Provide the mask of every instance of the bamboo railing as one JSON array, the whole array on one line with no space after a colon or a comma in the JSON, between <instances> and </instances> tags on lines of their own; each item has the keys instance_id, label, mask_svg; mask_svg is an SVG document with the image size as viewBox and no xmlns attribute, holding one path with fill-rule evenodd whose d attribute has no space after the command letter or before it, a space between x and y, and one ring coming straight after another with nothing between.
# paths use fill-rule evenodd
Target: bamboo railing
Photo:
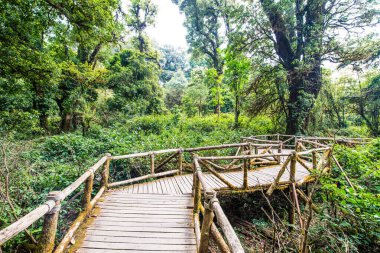
<instances>
[{"instance_id":1,"label":"bamboo railing","mask_svg":"<svg viewBox=\"0 0 380 253\"><path fill-rule=\"evenodd\" d=\"M279 182L288 165L290 165L290 177L288 182L281 182L285 184L295 185L295 167L297 163L309 170L315 170L326 171L329 167L332 154L332 148L324 142L333 140L329 138L292 136L288 135L274 134L276 135L261 135L242 138L243 142L239 143L193 148L184 148L170 149L116 156L105 155L74 182L61 191L54 191L49 193L44 203L9 226L0 231L0 246L24 230L43 217L44 218L42 231L38 246L41 252L52 252L59 253L64 251L72 239L75 233L94 207L101 196L109 188L135 183L140 181L184 173L186 171L192 171L193 176L195 234L200 252L204 252L208 244L210 232L222 252L244 252L236 235L223 212L213 189L208 189L200 166L215 176L228 186L223 190L243 191L248 192L248 171L256 167L282 164L281 168L273 183L268 186L267 194L271 194L276 189L282 187ZM117 182L109 182L110 168L110 163L118 159L149 158L150 164L149 174ZM76 195L82 195L82 209L57 246L55 244L59 214L62 202L84 184L84 189ZM221 172L231 171L242 170L243 185L239 188L223 176ZM224 149L236 149L233 155L221 156L198 156L197 154L205 151L220 150ZM103 165L100 188L93 198L94 176ZM174 159L176 163L176 169L158 172ZM368 139L351 138L352 143L366 143ZM185 153L193 156L193 163L189 164L184 157ZM217 219L217 223L223 232L223 237L212 220L215 215ZM202 188L205 201L204 206L200 205ZM290 153L284 153L285 149L290 147L295 150ZM202 230L200 228L200 213L203 214ZM158 162L158 156L168 156ZM217 164L218 160L230 163ZM306 161L312 164L311 169ZM340 169L343 170L334 158ZM348 143L346 138L344 143Z\"/></svg>"}]
</instances>

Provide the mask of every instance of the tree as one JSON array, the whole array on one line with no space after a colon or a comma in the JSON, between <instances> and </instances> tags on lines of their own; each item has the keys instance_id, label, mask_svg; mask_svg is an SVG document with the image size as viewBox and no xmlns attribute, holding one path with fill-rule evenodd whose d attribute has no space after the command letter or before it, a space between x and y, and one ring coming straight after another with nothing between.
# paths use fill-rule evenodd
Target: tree
<instances>
[{"instance_id":1,"label":"tree","mask_svg":"<svg viewBox=\"0 0 380 253\"><path fill-rule=\"evenodd\" d=\"M137 47L141 53L150 51L149 46L149 40L146 34L145 29L150 25L154 25L155 19L157 12L157 5L153 4L152 0L132 0L130 3L129 10L127 18L127 24L136 34L136 41Z\"/></svg>"},{"instance_id":2,"label":"tree","mask_svg":"<svg viewBox=\"0 0 380 253\"><path fill-rule=\"evenodd\" d=\"M205 82L206 76L205 69L201 68L194 68L191 73L191 77L188 85L184 92L182 102L184 109L188 115L192 116L196 114L200 115L205 113L207 109L207 101L209 93L209 89Z\"/></svg>"},{"instance_id":3,"label":"tree","mask_svg":"<svg viewBox=\"0 0 380 253\"><path fill-rule=\"evenodd\" d=\"M184 50L170 46L167 45L162 47L158 50L161 52L160 63L162 70L160 77L160 81L163 83L169 82L168 81L178 72L176 71L180 71L184 72L186 77L189 77L190 73L189 72L190 68L187 59L186 53Z\"/></svg>"},{"instance_id":4,"label":"tree","mask_svg":"<svg viewBox=\"0 0 380 253\"><path fill-rule=\"evenodd\" d=\"M223 73L224 61L222 53L222 46L226 41L226 35L229 31L229 24L227 12L229 1L224 0L208 1L186 0L173 0L186 15L186 20L185 25L187 29L188 33L187 39L190 45L190 49L194 57L205 56L208 60L208 65L216 74L214 81L215 86L212 91L215 98L215 113L219 114L221 110L222 94L221 82Z\"/></svg>"},{"instance_id":5,"label":"tree","mask_svg":"<svg viewBox=\"0 0 380 253\"><path fill-rule=\"evenodd\" d=\"M90 69L79 65L89 65L91 70L95 69L99 53L103 47L120 39L120 30L123 22L118 18L119 12L119 0L113 0L101 1L97 0L81 1L56 1L50 0L28 1L17 1L1 0L0 5L0 44L0 72L1 76L7 79L21 79L26 83L30 84L30 90L33 95L32 109L38 113L41 128L48 130L48 117L54 110L57 102L63 122L69 109L62 107L72 88L65 86L67 79L72 83L74 78L63 74L65 68L73 63L79 66L77 70Z\"/></svg>"},{"instance_id":6,"label":"tree","mask_svg":"<svg viewBox=\"0 0 380 253\"><path fill-rule=\"evenodd\" d=\"M113 97L109 102L111 109L115 109L129 115L137 115L158 113L163 111L162 90L159 84L159 67L153 62L146 60L146 54L134 49L127 49L120 53L115 55L110 62L109 70L112 72L108 82L108 87L112 89L114 93Z\"/></svg>"},{"instance_id":7,"label":"tree","mask_svg":"<svg viewBox=\"0 0 380 253\"><path fill-rule=\"evenodd\" d=\"M286 103L287 110L286 131L290 134L298 134L302 133L308 117L322 86L322 76L321 65L323 60L328 59L340 61L339 53L344 46L344 41L338 39L370 24L376 14L371 7L371 1L363 0L347 0L329 1L325 0L293 1L279 1L259 0L243 6L246 11L235 16L234 24L250 24L243 26L238 26L233 37L235 38L236 48L244 48L255 56L260 54L262 58L266 57L266 62L272 61L272 65L279 64L286 73L288 92Z\"/></svg>"},{"instance_id":8,"label":"tree","mask_svg":"<svg viewBox=\"0 0 380 253\"><path fill-rule=\"evenodd\" d=\"M187 80L184 74L181 70L180 70L176 72L170 80L164 84L165 102L166 105L168 109L172 109L176 106L180 106L181 104L184 91L187 85Z\"/></svg>"},{"instance_id":9,"label":"tree","mask_svg":"<svg viewBox=\"0 0 380 253\"><path fill-rule=\"evenodd\" d=\"M235 127L237 128L239 125L239 117L241 110L241 102L242 104L241 98L244 86L248 83L249 78L250 66L250 61L243 55L230 50L227 54L226 59L226 63L227 69L225 75L226 82L234 94L235 102L234 111L235 109Z\"/></svg>"},{"instance_id":10,"label":"tree","mask_svg":"<svg viewBox=\"0 0 380 253\"><path fill-rule=\"evenodd\" d=\"M367 79L364 88L361 88L359 92L350 96L349 99L354 105L355 110L362 118L365 122L370 131L373 136L380 136L380 75L378 74L374 76Z\"/></svg>"}]
</instances>

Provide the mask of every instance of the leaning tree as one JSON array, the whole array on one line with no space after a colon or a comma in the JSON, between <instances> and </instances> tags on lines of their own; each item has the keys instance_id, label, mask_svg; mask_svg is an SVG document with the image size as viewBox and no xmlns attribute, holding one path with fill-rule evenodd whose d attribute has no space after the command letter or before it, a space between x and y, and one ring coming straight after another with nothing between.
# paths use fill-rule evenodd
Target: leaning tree
<instances>
[{"instance_id":1,"label":"leaning tree","mask_svg":"<svg viewBox=\"0 0 380 253\"><path fill-rule=\"evenodd\" d=\"M280 66L286 75L288 94L286 98L286 130L288 134L297 134L302 133L308 118L322 85L322 65L324 60L330 60L335 62L346 61L350 59L354 60L358 58L351 54L346 49L348 45L355 46L355 40L366 35L364 28L374 24L376 15L375 1L369 0L281 0L277 1L265 0L247 0L240 3L243 11L237 12L234 18L235 28L234 37L237 49L245 50L255 57L261 57L264 64L271 63L274 67Z\"/></svg>"}]
</instances>

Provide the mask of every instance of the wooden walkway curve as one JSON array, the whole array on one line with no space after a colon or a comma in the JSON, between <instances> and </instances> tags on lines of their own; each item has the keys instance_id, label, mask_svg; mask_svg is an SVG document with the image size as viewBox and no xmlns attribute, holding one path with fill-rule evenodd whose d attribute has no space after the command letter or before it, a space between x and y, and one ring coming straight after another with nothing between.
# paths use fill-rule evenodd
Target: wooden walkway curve
<instances>
[{"instance_id":1,"label":"wooden walkway curve","mask_svg":"<svg viewBox=\"0 0 380 253\"><path fill-rule=\"evenodd\" d=\"M86 235L82 244L77 253L103 252L107 253L130 252L142 253L149 252L196 252L196 243L194 229L193 211L194 203L192 196L193 175L188 174L162 178L145 183L135 184L118 189L109 190L104 197L104 201L100 201L97 205L100 209L93 223L86 227ZM281 167L280 165L275 165L249 171L248 176L249 187L267 186L273 183ZM239 189L243 184L243 172L236 172L220 173ZM227 185L211 174L204 173L209 188L216 190L226 189ZM297 166L296 182L303 182L310 174L303 166ZM281 177L280 184L289 182L289 171Z\"/></svg>"}]
</instances>

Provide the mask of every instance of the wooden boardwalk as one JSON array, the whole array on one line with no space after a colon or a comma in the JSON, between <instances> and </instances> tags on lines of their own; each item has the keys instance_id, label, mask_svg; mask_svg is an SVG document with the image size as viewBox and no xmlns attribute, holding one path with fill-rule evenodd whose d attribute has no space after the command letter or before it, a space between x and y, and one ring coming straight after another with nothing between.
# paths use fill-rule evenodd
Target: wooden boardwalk
<instances>
[{"instance_id":1,"label":"wooden boardwalk","mask_svg":"<svg viewBox=\"0 0 380 253\"><path fill-rule=\"evenodd\" d=\"M141 253L146 252L196 252L196 244L192 214L193 210L193 201L190 195L177 196L161 194L131 194L124 190L121 190L108 193L104 200L97 205L102 209L95 221L87 228L86 236L81 247L77 252L90 253L110 252L114 253L121 252L137 252Z\"/></svg>"},{"instance_id":2,"label":"wooden boardwalk","mask_svg":"<svg viewBox=\"0 0 380 253\"><path fill-rule=\"evenodd\" d=\"M194 231L192 190L193 178L191 174L163 178L121 188L109 190L103 197L104 201L97 203L100 211L95 218L93 223L86 227L86 235L81 243L81 248L76 252L85 253L109 252L113 253L124 252L196 252L196 243ZM249 171L248 178L249 187L268 187L274 180L280 169L280 164ZM222 173L225 178L239 189L243 184L243 173L239 171ZM205 173L206 182L209 187L215 190L227 189L227 185L211 174ZM300 182L309 176L309 172L299 164L296 171L296 181ZM287 169L279 182L285 183L289 181L289 173Z\"/></svg>"}]
</instances>

